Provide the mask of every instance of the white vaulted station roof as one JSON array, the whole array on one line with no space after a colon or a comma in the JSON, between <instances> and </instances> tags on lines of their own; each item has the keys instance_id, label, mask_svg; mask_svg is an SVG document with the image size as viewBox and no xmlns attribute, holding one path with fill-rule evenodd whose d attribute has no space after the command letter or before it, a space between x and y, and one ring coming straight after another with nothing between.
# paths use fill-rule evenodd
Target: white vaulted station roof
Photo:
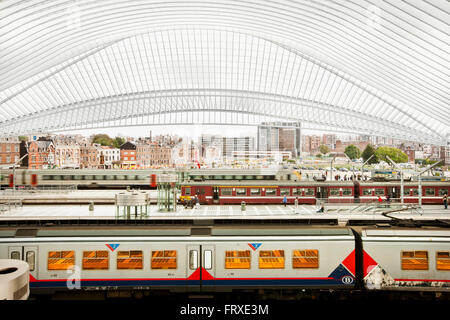
<instances>
[{"instance_id":1,"label":"white vaulted station roof","mask_svg":"<svg viewBox=\"0 0 450 320\"><path fill-rule=\"evenodd\" d=\"M2 0L0 4L0 136L31 133L103 127L155 124L258 124L263 121L299 122L303 128L375 135L442 145L450 143L449 108L449 2L440 0L350 0L346 1L230 0L166 0L76 0Z\"/></svg>"}]
</instances>

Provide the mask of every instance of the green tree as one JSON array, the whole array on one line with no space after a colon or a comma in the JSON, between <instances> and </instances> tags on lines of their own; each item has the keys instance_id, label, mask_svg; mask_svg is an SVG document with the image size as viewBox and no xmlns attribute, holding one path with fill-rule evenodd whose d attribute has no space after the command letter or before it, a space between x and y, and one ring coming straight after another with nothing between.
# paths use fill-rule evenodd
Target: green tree
<instances>
[{"instance_id":1,"label":"green tree","mask_svg":"<svg viewBox=\"0 0 450 320\"><path fill-rule=\"evenodd\" d=\"M361 151L357 146L353 145L350 145L346 147L344 152L349 158L353 160L353 159L357 159L361 157Z\"/></svg>"},{"instance_id":2,"label":"green tree","mask_svg":"<svg viewBox=\"0 0 450 320\"><path fill-rule=\"evenodd\" d=\"M119 137L115 137L113 142L113 146L116 148L118 148L123 144L126 142L125 138Z\"/></svg>"},{"instance_id":3,"label":"green tree","mask_svg":"<svg viewBox=\"0 0 450 320\"><path fill-rule=\"evenodd\" d=\"M322 144L321 146L320 144L319 150L322 154L326 154L330 152L330 150L328 146Z\"/></svg>"},{"instance_id":4,"label":"green tree","mask_svg":"<svg viewBox=\"0 0 450 320\"><path fill-rule=\"evenodd\" d=\"M396 163L401 163L408 162L408 157L404 152L399 149L391 147L379 147L376 151L375 153L379 160L382 160L388 163L390 163L391 162L387 159L387 155L391 159Z\"/></svg>"},{"instance_id":5,"label":"green tree","mask_svg":"<svg viewBox=\"0 0 450 320\"><path fill-rule=\"evenodd\" d=\"M93 143L95 143L99 144L103 146L113 146L113 139L108 136L110 135L104 134L98 134L93 137Z\"/></svg>"},{"instance_id":6,"label":"green tree","mask_svg":"<svg viewBox=\"0 0 450 320\"><path fill-rule=\"evenodd\" d=\"M361 156L362 157L364 162L365 162L373 155L374 155L368 162L368 164L375 164L379 162L379 161L375 152L376 152L376 149L370 144L368 144L362 153Z\"/></svg>"}]
</instances>

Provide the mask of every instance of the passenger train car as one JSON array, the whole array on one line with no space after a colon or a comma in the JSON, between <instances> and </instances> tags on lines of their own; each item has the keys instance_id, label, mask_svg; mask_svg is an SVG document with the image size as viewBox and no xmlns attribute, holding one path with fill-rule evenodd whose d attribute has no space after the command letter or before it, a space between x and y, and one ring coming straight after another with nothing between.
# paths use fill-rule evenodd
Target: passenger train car
<instances>
[{"instance_id":1,"label":"passenger train car","mask_svg":"<svg viewBox=\"0 0 450 320\"><path fill-rule=\"evenodd\" d=\"M17 229L12 227L0 229L0 259L7 258L25 260L30 265L30 285L33 294L73 290L166 290L180 292L226 292L243 290L264 293L286 289L297 292L302 289L376 290L429 291L450 292L450 230L439 228L406 229L402 228L367 228L355 229L347 227L323 226L297 226L269 227L263 226L165 227L157 226L118 230L112 226L93 229L67 227L61 228L41 227L37 229Z\"/></svg>"},{"instance_id":2,"label":"passenger train car","mask_svg":"<svg viewBox=\"0 0 450 320\"><path fill-rule=\"evenodd\" d=\"M318 199L326 199L331 203L351 203L358 202L362 203L375 201L381 196L383 200L389 195L391 199L401 198L401 187L400 182L370 182L334 181L330 182L300 181L217 181L210 180L202 182L190 181L181 183L181 200L186 201L197 195L200 203L207 204L239 204L243 202L251 204L281 204L285 196L288 203L292 204L297 197L299 204L315 204ZM433 182L422 182L422 204L441 204L444 194L450 195L450 182L439 181ZM403 194L405 203L419 203L418 182L404 182Z\"/></svg>"},{"instance_id":3,"label":"passenger train car","mask_svg":"<svg viewBox=\"0 0 450 320\"><path fill-rule=\"evenodd\" d=\"M9 187L13 187L14 183L18 187L22 186L33 187L45 187L76 186L80 189L87 188L125 188L127 185L135 188L155 188L157 181L157 175L163 173L177 174L180 181L188 180L197 181L202 181L211 179L222 180L254 180L258 181L265 180L284 180L297 179L298 177L288 170L250 169L244 171L233 169L196 169L187 171L171 169L167 170L99 170L90 169L76 170L61 169L49 170L27 170L19 169L14 172L11 170L2 170L0 173L0 184L2 188Z\"/></svg>"}]
</instances>

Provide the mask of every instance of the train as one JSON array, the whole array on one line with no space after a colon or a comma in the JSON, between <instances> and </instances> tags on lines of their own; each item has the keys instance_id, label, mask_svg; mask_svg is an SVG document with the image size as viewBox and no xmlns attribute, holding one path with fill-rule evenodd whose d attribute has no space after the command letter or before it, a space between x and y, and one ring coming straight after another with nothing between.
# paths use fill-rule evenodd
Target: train
<instances>
[{"instance_id":1,"label":"train","mask_svg":"<svg viewBox=\"0 0 450 320\"><path fill-rule=\"evenodd\" d=\"M342 292L374 292L387 291L448 293L450 289L450 229L443 227L424 227L418 228L367 226L281 225L277 226L239 224L241 225L212 225L202 226L190 225L114 226L85 227L81 226L41 226L33 228L16 226L3 226L0 230L0 259L14 259L26 261L30 269L30 287L32 295L51 294L58 292L115 291L188 292L252 292L261 296L282 290L296 295L306 290L338 290Z\"/></svg>"},{"instance_id":2,"label":"train","mask_svg":"<svg viewBox=\"0 0 450 320\"><path fill-rule=\"evenodd\" d=\"M79 189L123 189L128 186L141 189L153 189L157 188L158 174L165 172L179 175L177 186L180 190L179 202L186 203L196 196L201 204L240 204L244 202L251 204L280 204L285 196L288 204L293 204L297 198L299 204L314 204L323 199L331 203L362 203L375 201L381 196L384 200L388 196L392 199L401 199L401 181L373 181L369 180L325 181L305 181L297 170L263 168L261 169L197 169L186 171L173 169L169 170L31 170L4 171L0 174L1 188L10 188L14 186L18 189L22 188L61 187L73 186ZM424 180L422 184L422 204L441 204L444 194L450 195L450 181L432 180ZM405 203L419 203L418 181L404 181L403 198Z\"/></svg>"},{"instance_id":3,"label":"train","mask_svg":"<svg viewBox=\"0 0 450 320\"><path fill-rule=\"evenodd\" d=\"M0 173L0 186L3 188L10 188L14 186L14 181L16 187L54 187L75 186L79 189L125 188L127 186L135 188L147 189L156 188L157 176L162 173L177 174L179 181L202 181L210 179L221 180L235 180L239 179L252 180L296 180L300 178L290 170L250 169L244 171L233 169L192 169L188 171L171 169L163 170L106 170L88 169L78 170L72 169L38 170L16 169L18 170L2 170Z\"/></svg>"},{"instance_id":4,"label":"train","mask_svg":"<svg viewBox=\"0 0 450 320\"><path fill-rule=\"evenodd\" d=\"M210 181L185 181L180 186L181 190L180 201L185 202L197 197L200 204L240 204L244 202L248 204L282 204L285 197L288 204L292 204L297 200L299 204L315 204L319 201L325 200L329 203L367 203L376 201L380 196L384 202L388 196L392 199L401 199L401 182L345 181L326 181L322 182L310 181L252 181L230 180L226 181L220 180ZM421 183L422 189L422 204L442 204L444 194L450 195L450 181L426 181ZM419 198L418 182L404 182L403 191L404 203L419 203Z\"/></svg>"}]
</instances>

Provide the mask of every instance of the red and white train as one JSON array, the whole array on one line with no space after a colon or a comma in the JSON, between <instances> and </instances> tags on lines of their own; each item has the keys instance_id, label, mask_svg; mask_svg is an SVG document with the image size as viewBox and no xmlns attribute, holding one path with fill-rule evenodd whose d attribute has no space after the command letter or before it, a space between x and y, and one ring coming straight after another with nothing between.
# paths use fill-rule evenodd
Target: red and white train
<instances>
[{"instance_id":1,"label":"red and white train","mask_svg":"<svg viewBox=\"0 0 450 320\"><path fill-rule=\"evenodd\" d=\"M239 204L243 202L250 204L282 204L285 196L288 204L293 204L297 197L299 204L315 204L318 199L327 199L328 202L335 203L371 202L376 201L380 196L384 201L388 195L392 199L401 199L401 182L383 182L337 181L327 182L305 181L238 181L234 180L222 181L209 180L200 182L191 181L181 184L181 194L180 198L182 202L190 200L197 195L200 204ZM444 195L450 195L450 182L442 181L424 181L422 185L422 204L442 204ZM404 182L403 197L405 203L419 203L419 197L418 182Z\"/></svg>"}]
</instances>

